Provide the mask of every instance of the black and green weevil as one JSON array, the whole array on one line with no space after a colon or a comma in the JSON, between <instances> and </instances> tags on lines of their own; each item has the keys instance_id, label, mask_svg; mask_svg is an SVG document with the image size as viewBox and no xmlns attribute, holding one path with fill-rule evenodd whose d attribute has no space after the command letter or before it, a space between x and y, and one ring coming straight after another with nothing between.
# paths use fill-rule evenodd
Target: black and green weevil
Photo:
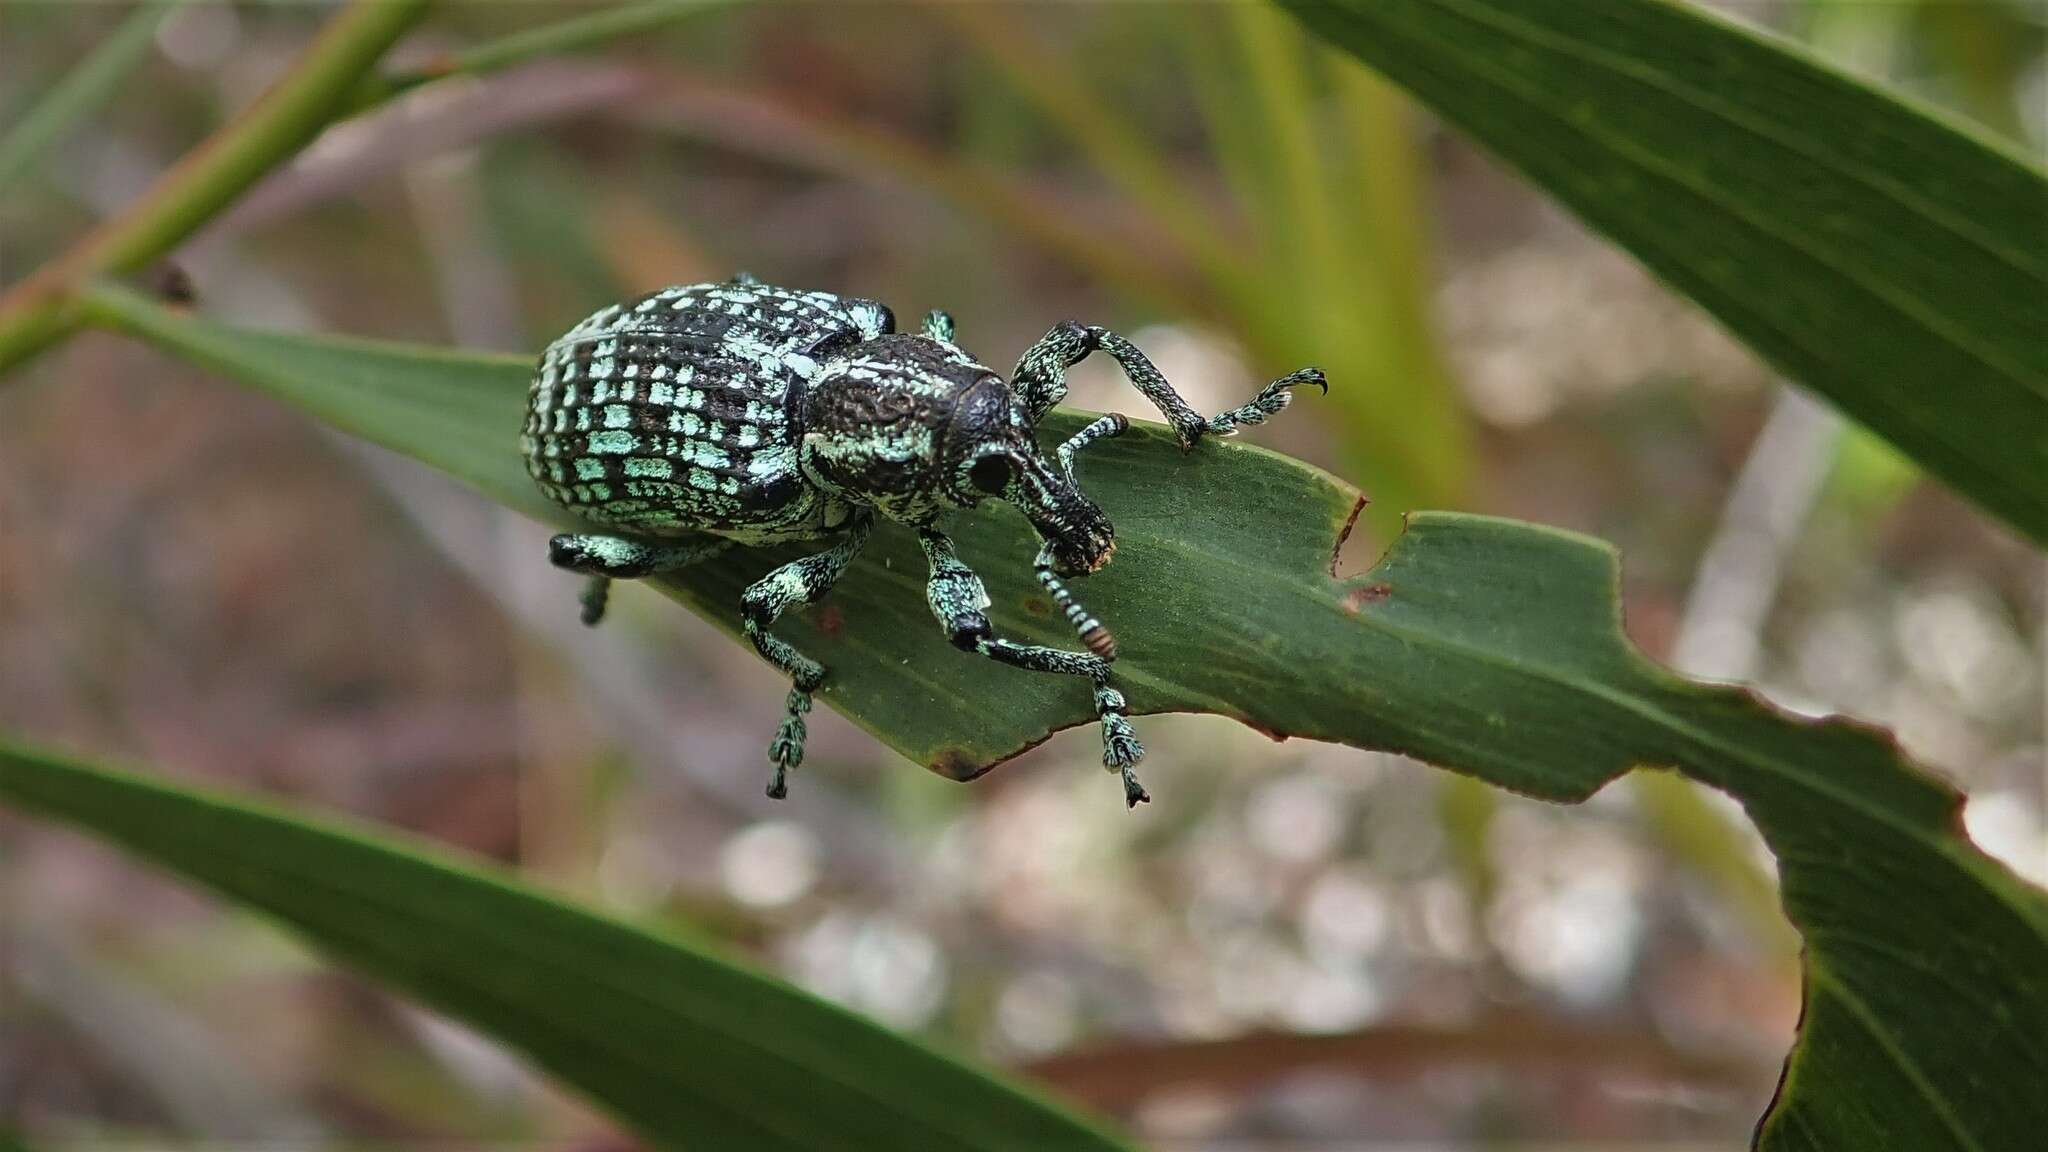
<instances>
[{"instance_id":1,"label":"black and green weevil","mask_svg":"<svg viewBox=\"0 0 2048 1152\"><path fill-rule=\"evenodd\" d=\"M1025 352L1007 383L956 345L952 318L935 310L917 334L897 333L891 310L870 300L774 287L743 274L728 282L674 287L598 311L548 346L532 382L521 445L531 474L547 497L601 530L553 537L551 562L587 575L582 619L594 625L603 614L610 580L671 571L733 548L819 539L830 547L777 568L746 589L740 602L745 633L761 654L793 679L784 718L769 748L771 798L785 795L787 771L802 761L810 701L827 670L770 631L784 610L823 598L860 550L879 514L914 529L929 563L928 604L955 648L1020 668L1086 677L1092 684L1107 768L1120 774L1129 806L1149 798L1132 771L1143 753L1109 673L1117 651L1110 632L1074 600L1060 578L1099 570L1115 548L1112 524L1073 479L1073 458L1087 443L1125 431L1125 416L1104 415L1059 446L1049 462L1035 440L1035 427L1066 394L1065 370L1095 350L1108 353L1170 423L1182 447L1265 420L1287 406L1297 385L1326 386L1321 371L1305 368L1268 384L1250 403L1206 419L1189 407L1138 349L1109 330L1064 321ZM996 637L985 613L990 598L941 528L942 517L990 498L1015 504L1042 538L1034 575L1079 634L1085 653Z\"/></svg>"}]
</instances>

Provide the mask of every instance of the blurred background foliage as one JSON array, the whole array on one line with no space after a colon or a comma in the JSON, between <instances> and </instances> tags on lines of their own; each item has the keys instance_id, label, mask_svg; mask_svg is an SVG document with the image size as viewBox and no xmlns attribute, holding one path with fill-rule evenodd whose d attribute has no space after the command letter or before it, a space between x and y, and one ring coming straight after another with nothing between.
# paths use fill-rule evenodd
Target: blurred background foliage
<instances>
[{"instance_id":1,"label":"blurred background foliage","mask_svg":"<svg viewBox=\"0 0 2048 1152\"><path fill-rule=\"evenodd\" d=\"M1263 738L1211 717L1152 720L1155 805L1126 816L1093 766L1092 734L1069 734L966 788L917 771L834 716L818 714L803 789L785 806L759 797L756 739L779 704L774 674L701 623L635 590L620 594L615 626L585 634L533 526L141 348L89 337L41 360L0 393L0 729L170 767L216 772L463 844L609 907L707 930L827 997L1029 1074L1167 1146L1298 1147L1316 1139L1740 1144L1768 1096L1799 1000L1767 856L1722 802L1666 775L1633 778L1580 810L1551 809L1392 757ZM1786 705L1874 719L1970 791L1970 833L2035 881L2048 880L2043 760L2043 569L2037 552L1772 375L1696 312L1382 83L1261 4L725 5L590 52L426 90L331 132L180 253L209 312L243 322L526 351L611 299L734 271L956 313L966 344L999 368L1058 318L1119 326L1204 409L1303 362L1327 367L1334 389L1258 438L1358 481L1376 500L1345 564L1362 569L1415 506L1490 511L1594 532L1623 548L1629 632L1646 651L1697 674L1753 680ZM73 837L0 815L0 1124L47 1140L449 1138L615 1147L622 1138L480 1039L323 966L273 931ZM325 13L286 2L128 6L0 1L0 122L9 123L98 49L110 104L33 166L0 168L0 281L12 282L112 210L276 76ZM2038 151L2048 124L2048 20L2025 0L1807 1L1732 8ZM407 44L400 66L573 13L570 6L450 4ZM1077 370L1077 405L1129 408L1113 369Z\"/></svg>"}]
</instances>

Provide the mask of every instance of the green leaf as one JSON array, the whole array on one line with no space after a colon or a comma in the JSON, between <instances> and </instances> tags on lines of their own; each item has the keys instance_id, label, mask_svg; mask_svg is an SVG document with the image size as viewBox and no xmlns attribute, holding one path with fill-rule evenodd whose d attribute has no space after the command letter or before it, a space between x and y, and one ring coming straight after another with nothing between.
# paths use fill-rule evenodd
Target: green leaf
<instances>
[{"instance_id":1,"label":"green leaf","mask_svg":"<svg viewBox=\"0 0 2048 1152\"><path fill-rule=\"evenodd\" d=\"M942 4L930 7L931 14L947 22L978 48L983 70L1005 82L1057 124L1105 176L1157 220L1200 271L1210 288L1239 313L1253 312L1259 299L1252 266L1219 232L1218 223L1172 171L1163 152L1117 108L1099 94L1090 79L1038 36L1024 9L1012 10L1000 5Z\"/></svg>"},{"instance_id":2,"label":"green leaf","mask_svg":"<svg viewBox=\"0 0 2048 1152\"><path fill-rule=\"evenodd\" d=\"M636 927L580 908L424 845L209 790L174 785L0 741L0 797L27 810L76 824L149 860L274 917L343 963L504 1041L665 1148L839 1151L852 1149L1109 1150L1127 1147L1068 1113L821 1000L722 958L702 944Z\"/></svg>"},{"instance_id":3,"label":"green leaf","mask_svg":"<svg viewBox=\"0 0 2048 1152\"><path fill-rule=\"evenodd\" d=\"M1619 628L1617 559L1605 545L1570 533L1485 517L1421 512L1377 567L1353 580L1332 575L1332 553L1363 500L1335 478L1281 456L1224 440L1182 456L1162 427L1143 424L1088 451L1080 476L1119 526L1117 559L1076 592L1119 636L1118 680L1138 712L1217 712L1271 732L1402 752L1535 797L1576 803L1635 766L1672 768L1737 798L1779 859L1784 909L1806 942L1806 1019L1778 1101L1761 1130L1765 1148L2020 1150L2048 1121L2048 970L2048 900L1971 846L1960 830L1957 792L1909 763L1884 734L1845 720L1807 721L1774 710L1743 689L1692 684L1646 661ZM885 524L821 610L793 614L777 631L833 669L820 697L910 758L956 778L970 778L1057 730L1092 720L1083 683L1005 668L950 649L923 604L923 561L909 534ZM455 474L494 499L536 510L515 446L530 365L520 358L460 356L384 344L243 331L168 312L122 289L98 288L88 297L93 316ZM998 631L1047 643L1072 642L1028 571L1034 545L1020 516L990 511L955 525L962 555L986 577ZM742 553L660 585L732 632L741 588L791 551ZM1051 436L1070 434L1086 417L1059 411L1046 424ZM1152 764L1154 790L1171 789L1171 764ZM574 579L563 577L563 612L574 612Z\"/></svg>"},{"instance_id":4,"label":"green leaf","mask_svg":"<svg viewBox=\"0 0 2048 1152\"><path fill-rule=\"evenodd\" d=\"M1282 0L1304 23L1403 86L1487 146L1699 304L1767 358L2037 542L2048 542L2048 216L2048 180L2029 162L1815 62L1797 50L1686 6L1654 0Z\"/></svg>"}]
</instances>

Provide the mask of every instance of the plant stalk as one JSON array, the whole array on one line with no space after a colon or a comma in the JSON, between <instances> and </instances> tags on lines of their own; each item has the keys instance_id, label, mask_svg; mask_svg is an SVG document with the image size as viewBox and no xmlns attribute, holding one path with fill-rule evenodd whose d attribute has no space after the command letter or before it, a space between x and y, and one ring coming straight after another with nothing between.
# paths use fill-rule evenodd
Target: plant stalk
<instances>
[{"instance_id":1,"label":"plant stalk","mask_svg":"<svg viewBox=\"0 0 2048 1152\"><path fill-rule=\"evenodd\" d=\"M78 123L110 99L122 83L148 55L158 29L177 7L190 0L152 0L135 11L29 109L0 139L0 188L6 188L35 167L37 161Z\"/></svg>"},{"instance_id":2,"label":"plant stalk","mask_svg":"<svg viewBox=\"0 0 2048 1152\"><path fill-rule=\"evenodd\" d=\"M715 11L731 6L735 0L646 0L640 3L611 8L510 35L446 55L424 67L382 76L368 75L357 85L346 109L351 115L366 111L425 84L453 76L484 76L544 57L559 56L637 33L650 31L684 16Z\"/></svg>"},{"instance_id":3,"label":"plant stalk","mask_svg":"<svg viewBox=\"0 0 2048 1152\"><path fill-rule=\"evenodd\" d=\"M168 171L134 205L87 234L67 252L0 296L0 373L28 359L76 327L80 318L75 296L79 284L97 275L133 273L171 250L260 179L309 143L343 108L359 80L424 12L427 0L355 0L326 26L282 80Z\"/></svg>"}]
</instances>

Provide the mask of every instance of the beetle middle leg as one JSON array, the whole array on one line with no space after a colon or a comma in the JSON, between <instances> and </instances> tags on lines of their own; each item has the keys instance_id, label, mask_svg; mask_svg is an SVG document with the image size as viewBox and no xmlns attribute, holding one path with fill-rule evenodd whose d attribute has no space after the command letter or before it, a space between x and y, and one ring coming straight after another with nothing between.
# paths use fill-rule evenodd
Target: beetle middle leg
<instances>
[{"instance_id":1,"label":"beetle middle leg","mask_svg":"<svg viewBox=\"0 0 2048 1152\"><path fill-rule=\"evenodd\" d=\"M982 582L959 558L951 540L938 530L923 528L917 533L930 568L927 601L954 646L1021 669L1087 677L1094 688L1094 704L1102 732L1105 768L1120 774L1128 807L1151 799L1132 770L1145 753L1128 719L1128 705L1122 693L1109 684L1115 644L1089 641L1096 651L1076 652L1046 646L1022 644L996 637L985 611L990 602ZM1040 576L1072 623L1087 639L1089 626L1105 642L1109 633L1074 603L1051 574L1049 554L1040 553Z\"/></svg>"},{"instance_id":2,"label":"beetle middle leg","mask_svg":"<svg viewBox=\"0 0 2048 1152\"><path fill-rule=\"evenodd\" d=\"M1268 383L1249 403L1206 418L1186 403L1138 347L1110 329L1067 321L1057 325L1024 353L1012 375L1011 385L1035 426L1067 393L1065 370L1099 349L1115 359L1133 385L1163 413L1184 449L1192 448L1203 434L1230 435L1239 427L1261 423L1289 405L1294 387L1310 383L1328 392L1322 371L1307 367Z\"/></svg>"},{"instance_id":3,"label":"beetle middle leg","mask_svg":"<svg viewBox=\"0 0 2048 1152\"><path fill-rule=\"evenodd\" d=\"M588 579L580 597L583 624L594 626L601 620L608 604L610 582L614 579L630 579L670 571L720 555L734 546L734 541L708 536L671 541L646 540L598 534L560 534L550 540L550 561L557 567L586 574Z\"/></svg>"},{"instance_id":4,"label":"beetle middle leg","mask_svg":"<svg viewBox=\"0 0 2048 1152\"><path fill-rule=\"evenodd\" d=\"M807 733L804 717L812 708L812 694L823 681L826 669L769 631L775 620L789 607L816 602L832 588L864 544L873 523L872 514L861 514L847 524L844 537L831 549L784 564L746 589L741 598L744 632L763 657L790 676L793 684L786 701L785 716L768 751L774 770L766 795L779 799L786 795L786 771L801 765Z\"/></svg>"}]
</instances>

